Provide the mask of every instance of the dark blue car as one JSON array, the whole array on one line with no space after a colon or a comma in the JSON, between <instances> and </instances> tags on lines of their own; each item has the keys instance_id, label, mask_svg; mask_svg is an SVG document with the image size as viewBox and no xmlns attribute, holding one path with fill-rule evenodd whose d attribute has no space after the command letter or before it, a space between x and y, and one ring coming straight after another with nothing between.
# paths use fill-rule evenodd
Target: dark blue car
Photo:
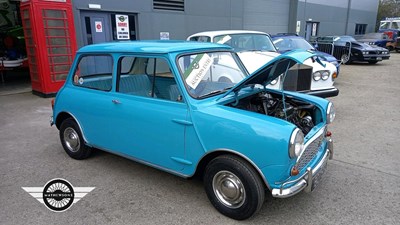
<instances>
[{"instance_id":1,"label":"dark blue car","mask_svg":"<svg viewBox=\"0 0 400 225\"><path fill-rule=\"evenodd\" d=\"M368 33L356 40L359 42L361 42L369 45L373 45L381 47L386 48L388 42L392 42L393 40L389 38L387 34L383 33Z\"/></svg>"},{"instance_id":2,"label":"dark blue car","mask_svg":"<svg viewBox=\"0 0 400 225\"><path fill-rule=\"evenodd\" d=\"M329 54L316 50L309 42L302 37L298 36L295 34L275 34L277 35L272 35L271 37L276 48L277 48L278 52L283 53L296 49L311 50L316 51L325 58L322 59L324 60L331 63L335 65L337 69L337 74L339 74L340 63L338 63L337 59L333 56Z\"/></svg>"}]
</instances>

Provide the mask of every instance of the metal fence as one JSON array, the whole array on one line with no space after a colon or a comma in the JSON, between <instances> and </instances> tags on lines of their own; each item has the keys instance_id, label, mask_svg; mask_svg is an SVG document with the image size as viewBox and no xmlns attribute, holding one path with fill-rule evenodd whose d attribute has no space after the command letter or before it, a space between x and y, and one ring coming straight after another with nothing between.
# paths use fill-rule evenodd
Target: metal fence
<instances>
[{"instance_id":1,"label":"metal fence","mask_svg":"<svg viewBox=\"0 0 400 225\"><path fill-rule=\"evenodd\" d=\"M330 42L327 41L321 42L316 41L312 43L318 51L324 52L333 55L336 59L342 63L346 63L349 61L351 52L351 42L342 42L338 43Z\"/></svg>"}]
</instances>

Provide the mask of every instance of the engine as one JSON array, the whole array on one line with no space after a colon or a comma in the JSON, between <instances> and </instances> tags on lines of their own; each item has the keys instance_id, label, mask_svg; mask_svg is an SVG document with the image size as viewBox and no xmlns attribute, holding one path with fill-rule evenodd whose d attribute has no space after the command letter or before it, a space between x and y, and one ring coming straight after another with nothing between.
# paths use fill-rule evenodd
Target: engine
<instances>
[{"instance_id":1,"label":"engine","mask_svg":"<svg viewBox=\"0 0 400 225\"><path fill-rule=\"evenodd\" d=\"M262 92L255 96L250 96L240 100L238 103L232 103L231 106L237 108L241 109L255 112L279 118L285 120L294 124L306 135L314 126L313 113L315 109L315 106L311 104L302 102L292 98L288 98L282 99L281 95L273 95L269 93L264 93Z\"/></svg>"}]
</instances>

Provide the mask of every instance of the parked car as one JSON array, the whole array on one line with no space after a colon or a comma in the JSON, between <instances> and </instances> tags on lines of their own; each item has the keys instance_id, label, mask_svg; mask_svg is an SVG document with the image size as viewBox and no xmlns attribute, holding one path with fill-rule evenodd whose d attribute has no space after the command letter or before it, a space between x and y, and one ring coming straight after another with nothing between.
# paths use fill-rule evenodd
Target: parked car
<instances>
[{"instance_id":1,"label":"parked car","mask_svg":"<svg viewBox=\"0 0 400 225\"><path fill-rule=\"evenodd\" d=\"M362 37L358 38L357 39L358 42L364 43L372 46L376 46L384 48L386 48L388 43L394 42L393 41L393 39L390 39L388 35L384 33L367 33L366 35L365 33Z\"/></svg>"},{"instance_id":2,"label":"parked car","mask_svg":"<svg viewBox=\"0 0 400 225\"><path fill-rule=\"evenodd\" d=\"M255 31L237 30L225 30L223 31L210 31L197 33L188 37L187 40L204 42L205 41L229 45L236 51L247 70L251 73L255 71L274 58L280 55L273 44L271 38L267 33ZM338 89L334 87L334 80L338 74L335 66L328 62L321 63L309 58L303 65L293 69L284 80L280 77L270 83L268 88L281 89L300 92L322 97L333 97L338 95L339 91Z\"/></svg>"},{"instance_id":3,"label":"parked car","mask_svg":"<svg viewBox=\"0 0 400 225\"><path fill-rule=\"evenodd\" d=\"M328 52L333 53L332 55L341 60L343 64L349 64L355 61L363 62L367 62L370 64L375 64L380 61L390 59L390 54L388 50L384 48L380 47L376 47L363 43L356 41L353 37L349 36L326 36L324 37L318 37L316 40L316 45L318 50L323 51L327 49L323 47L329 46ZM331 49L333 45L333 50Z\"/></svg>"},{"instance_id":4,"label":"parked car","mask_svg":"<svg viewBox=\"0 0 400 225\"><path fill-rule=\"evenodd\" d=\"M399 52L400 47L397 40L400 38L400 18L398 17L395 17L391 18L384 18L386 19L380 21L380 24L378 32L380 33L384 33L388 35L389 39L393 40L392 42L388 42L386 46L386 48L390 50L388 51L395 50L397 51L395 52Z\"/></svg>"},{"instance_id":5,"label":"parked car","mask_svg":"<svg viewBox=\"0 0 400 225\"><path fill-rule=\"evenodd\" d=\"M207 195L213 206L224 215L239 220L246 219L258 211L263 204L266 191L278 198L290 197L302 191L312 191L320 181L328 160L333 154L333 145L328 126L335 119L335 111L332 103L324 99L300 93L269 89L265 86L294 65L316 55L310 52L294 51L278 56L252 74L248 74L235 52L229 46L210 43L178 42L174 41L134 41L132 42L107 43L85 46L78 51L65 83L58 93L53 104L53 115L51 121L58 128L61 143L66 153L74 159L86 159L95 148L108 151L185 178L197 175L203 178ZM216 73L234 74L236 81L219 81L213 78Z\"/></svg>"},{"instance_id":6,"label":"parked car","mask_svg":"<svg viewBox=\"0 0 400 225\"><path fill-rule=\"evenodd\" d=\"M294 34L281 33L281 34L272 35L271 37L274 44L278 51L278 52L283 53L296 49L301 49L306 50L317 51L324 61L331 63L336 66L337 72L337 77L339 74L340 68L340 64L337 59L333 56L327 53L318 51L306 40L304 38Z\"/></svg>"}]
</instances>

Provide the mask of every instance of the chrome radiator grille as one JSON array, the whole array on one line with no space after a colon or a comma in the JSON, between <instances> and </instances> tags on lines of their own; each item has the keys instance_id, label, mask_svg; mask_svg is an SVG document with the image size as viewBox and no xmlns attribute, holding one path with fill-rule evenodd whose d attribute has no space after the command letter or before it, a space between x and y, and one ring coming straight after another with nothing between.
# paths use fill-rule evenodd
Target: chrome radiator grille
<instances>
[{"instance_id":1,"label":"chrome radiator grille","mask_svg":"<svg viewBox=\"0 0 400 225\"><path fill-rule=\"evenodd\" d=\"M314 158L318 151L322 143L324 137L324 133L320 133L320 135L309 144L304 151L299 160L297 163L297 167L300 171Z\"/></svg>"}]
</instances>

